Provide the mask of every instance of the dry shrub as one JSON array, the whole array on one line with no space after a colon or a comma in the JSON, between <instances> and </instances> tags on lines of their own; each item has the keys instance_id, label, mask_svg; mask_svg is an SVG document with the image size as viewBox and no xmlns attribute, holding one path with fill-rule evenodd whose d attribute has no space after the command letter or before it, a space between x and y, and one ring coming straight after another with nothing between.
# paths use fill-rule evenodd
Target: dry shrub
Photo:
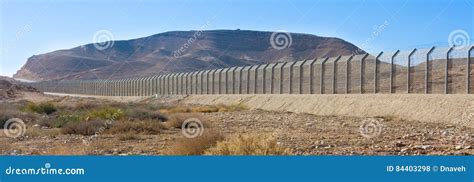
<instances>
[{"instance_id":1,"label":"dry shrub","mask_svg":"<svg viewBox=\"0 0 474 182\"><path fill-rule=\"evenodd\" d=\"M94 109L99 108L99 104L95 102L89 101L81 101L77 102L74 106L74 109L79 110L90 110Z\"/></svg>"},{"instance_id":2,"label":"dry shrub","mask_svg":"<svg viewBox=\"0 0 474 182\"><path fill-rule=\"evenodd\" d=\"M150 120L161 121L163 122L167 120L168 118L159 112L157 111L148 110L143 108L135 108L133 109L128 109L125 111L125 115L130 119L141 120L141 121L146 120Z\"/></svg>"},{"instance_id":3,"label":"dry shrub","mask_svg":"<svg viewBox=\"0 0 474 182\"><path fill-rule=\"evenodd\" d=\"M205 127L210 127L210 124L204 120L198 115L193 113L176 113L169 116L168 119L164 124L167 129L177 128L181 128L184 121L185 121L188 119L195 118L202 122L202 123L204 126Z\"/></svg>"},{"instance_id":4,"label":"dry shrub","mask_svg":"<svg viewBox=\"0 0 474 182\"><path fill-rule=\"evenodd\" d=\"M30 127L26 130L25 134L26 136L33 137L50 136L57 136L61 134L61 131L58 129L44 129L37 127Z\"/></svg>"},{"instance_id":5,"label":"dry shrub","mask_svg":"<svg viewBox=\"0 0 474 182\"><path fill-rule=\"evenodd\" d=\"M176 140L165 152L166 155L200 155L204 154L205 151L211 147L215 146L218 142L223 140L224 138L220 133L212 130L204 130L203 134L200 136L193 138L181 138Z\"/></svg>"},{"instance_id":6,"label":"dry shrub","mask_svg":"<svg viewBox=\"0 0 474 182\"><path fill-rule=\"evenodd\" d=\"M160 110L161 113L165 113L169 114L176 113L187 113L192 112L197 113L201 113L222 112L231 112L244 110L248 110L248 107L242 104L236 104L228 105L221 104L213 106L213 105L208 106L204 105L188 107L184 106L175 106L167 108L161 109Z\"/></svg>"},{"instance_id":7,"label":"dry shrub","mask_svg":"<svg viewBox=\"0 0 474 182\"><path fill-rule=\"evenodd\" d=\"M71 123L62 128L62 133L67 134L71 134L86 135L84 136L90 135L94 135L95 133L100 131L100 130L105 128L106 126L105 122L98 120L92 120L90 121L86 121L75 123Z\"/></svg>"},{"instance_id":8,"label":"dry shrub","mask_svg":"<svg viewBox=\"0 0 474 182\"><path fill-rule=\"evenodd\" d=\"M207 113L216 112L218 112L219 108L215 106L196 106L191 108L191 112Z\"/></svg>"},{"instance_id":9,"label":"dry shrub","mask_svg":"<svg viewBox=\"0 0 474 182\"><path fill-rule=\"evenodd\" d=\"M132 132L128 132L124 133L118 135L118 140L122 141L131 140L139 140L140 138L136 133Z\"/></svg>"},{"instance_id":10,"label":"dry shrub","mask_svg":"<svg viewBox=\"0 0 474 182\"><path fill-rule=\"evenodd\" d=\"M191 112L191 109L187 107L181 106L176 106L174 107L165 108L158 110L162 113L168 114L177 113L186 113Z\"/></svg>"},{"instance_id":11,"label":"dry shrub","mask_svg":"<svg viewBox=\"0 0 474 182\"><path fill-rule=\"evenodd\" d=\"M130 132L135 134L139 133L144 134L159 134L164 128L163 124L160 123L155 121L148 120L146 121L118 121L113 123L112 127L109 130L105 131L110 134L121 134Z\"/></svg>"},{"instance_id":12,"label":"dry shrub","mask_svg":"<svg viewBox=\"0 0 474 182\"><path fill-rule=\"evenodd\" d=\"M219 108L217 112L233 112L237 111L248 110L248 107L242 104L237 104L225 105L221 104L216 106Z\"/></svg>"},{"instance_id":13,"label":"dry shrub","mask_svg":"<svg viewBox=\"0 0 474 182\"><path fill-rule=\"evenodd\" d=\"M38 104L31 102L30 102L25 106L24 110L26 111L33 112L41 114L48 114L48 115L53 113L57 111L57 107L51 102L42 102Z\"/></svg>"},{"instance_id":14,"label":"dry shrub","mask_svg":"<svg viewBox=\"0 0 474 182\"><path fill-rule=\"evenodd\" d=\"M217 143L217 145L205 151L205 155L290 155L291 151L277 144L276 138L269 134L259 134L256 133L252 134L242 134L234 135L221 142Z\"/></svg>"}]
</instances>

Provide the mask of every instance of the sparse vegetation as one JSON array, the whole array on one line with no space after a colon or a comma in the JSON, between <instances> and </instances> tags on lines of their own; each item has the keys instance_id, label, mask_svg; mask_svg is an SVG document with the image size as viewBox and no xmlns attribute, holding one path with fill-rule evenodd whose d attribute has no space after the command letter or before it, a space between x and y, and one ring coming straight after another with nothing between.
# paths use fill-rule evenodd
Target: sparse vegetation
<instances>
[{"instance_id":1,"label":"sparse vegetation","mask_svg":"<svg viewBox=\"0 0 474 182\"><path fill-rule=\"evenodd\" d=\"M220 105L202 106L193 106L189 107L181 106L176 106L160 109L160 112L169 114L174 113L201 113L222 112L232 112L246 110L248 109L248 107L242 104L234 104L230 105L218 104Z\"/></svg>"},{"instance_id":2,"label":"sparse vegetation","mask_svg":"<svg viewBox=\"0 0 474 182\"><path fill-rule=\"evenodd\" d=\"M167 155L202 155L208 149L214 146L220 141L224 139L224 137L219 133L213 130L205 130L203 134L200 136L193 138L180 138L176 140L166 152Z\"/></svg>"},{"instance_id":3,"label":"sparse vegetation","mask_svg":"<svg viewBox=\"0 0 474 182\"><path fill-rule=\"evenodd\" d=\"M36 127L31 127L27 129L24 136L33 137L50 136L57 136L61 134L61 131L58 129L43 129Z\"/></svg>"},{"instance_id":4,"label":"sparse vegetation","mask_svg":"<svg viewBox=\"0 0 474 182\"><path fill-rule=\"evenodd\" d=\"M170 115L168 120L164 123L165 127L169 129L176 128L181 128L184 121L191 118L196 118L200 120L204 126L205 127L210 127L210 124L203 119L199 115L192 113L175 113Z\"/></svg>"},{"instance_id":5,"label":"sparse vegetation","mask_svg":"<svg viewBox=\"0 0 474 182\"><path fill-rule=\"evenodd\" d=\"M81 116L70 114L72 115L59 115L53 122L51 126L52 127L57 128L61 128L65 126L70 123L77 123L83 120Z\"/></svg>"},{"instance_id":6,"label":"sparse vegetation","mask_svg":"<svg viewBox=\"0 0 474 182\"><path fill-rule=\"evenodd\" d=\"M57 107L51 102L42 102L38 104L37 104L33 102L28 102L24 109L25 111L29 112L33 112L41 114L46 114L48 115L53 113L57 111Z\"/></svg>"},{"instance_id":7,"label":"sparse vegetation","mask_svg":"<svg viewBox=\"0 0 474 182\"><path fill-rule=\"evenodd\" d=\"M210 148L204 152L207 155L289 155L291 154L290 150L278 145L278 144L275 138L269 134L256 134L241 134L233 135L221 142L217 143L215 147Z\"/></svg>"},{"instance_id":8,"label":"sparse vegetation","mask_svg":"<svg viewBox=\"0 0 474 182\"><path fill-rule=\"evenodd\" d=\"M125 114L128 118L136 120L142 120L140 121L147 120L152 120L159 121L163 122L167 120L168 118L164 115L157 111L151 111L146 109L140 108L136 108L138 109L129 109L125 111Z\"/></svg>"},{"instance_id":9,"label":"sparse vegetation","mask_svg":"<svg viewBox=\"0 0 474 182\"><path fill-rule=\"evenodd\" d=\"M147 120L145 121L117 121L113 123L111 128L106 131L107 133L112 134L135 133L136 134L157 134L161 132L164 128L164 126L160 123L155 121Z\"/></svg>"},{"instance_id":10,"label":"sparse vegetation","mask_svg":"<svg viewBox=\"0 0 474 182\"><path fill-rule=\"evenodd\" d=\"M71 134L86 135L94 135L95 133L100 131L100 129L106 126L104 121L98 120L92 120L90 121L86 121L74 123L70 123L64 127L62 129L62 133L67 134Z\"/></svg>"},{"instance_id":11,"label":"sparse vegetation","mask_svg":"<svg viewBox=\"0 0 474 182\"><path fill-rule=\"evenodd\" d=\"M116 120L120 119L123 115L123 111L120 109L114 107L110 107L106 106L98 110L93 110L88 113L85 118L86 118L86 120L100 119L105 120Z\"/></svg>"},{"instance_id":12,"label":"sparse vegetation","mask_svg":"<svg viewBox=\"0 0 474 182\"><path fill-rule=\"evenodd\" d=\"M124 133L118 135L118 140L122 141L131 140L139 140L140 138L136 133L132 132L128 132Z\"/></svg>"}]
</instances>

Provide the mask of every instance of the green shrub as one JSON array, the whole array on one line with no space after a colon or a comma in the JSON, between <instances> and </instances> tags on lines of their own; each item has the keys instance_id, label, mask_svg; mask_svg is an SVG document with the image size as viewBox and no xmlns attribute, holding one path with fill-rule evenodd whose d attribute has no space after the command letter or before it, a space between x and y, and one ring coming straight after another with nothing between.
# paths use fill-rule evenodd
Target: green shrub
<instances>
[{"instance_id":1,"label":"green shrub","mask_svg":"<svg viewBox=\"0 0 474 182\"><path fill-rule=\"evenodd\" d=\"M29 102L26 106L24 110L26 111L33 112L41 114L48 114L48 115L53 113L57 111L57 109L55 105L53 103L49 102L42 102L38 104L31 102Z\"/></svg>"},{"instance_id":2,"label":"green shrub","mask_svg":"<svg viewBox=\"0 0 474 182\"><path fill-rule=\"evenodd\" d=\"M161 121L162 122L166 121L168 118L159 112L158 111L154 111L143 109L130 109L125 111L125 114L128 118L142 121L147 120Z\"/></svg>"},{"instance_id":3,"label":"green shrub","mask_svg":"<svg viewBox=\"0 0 474 182\"><path fill-rule=\"evenodd\" d=\"M122 110L120 109L115 108L111 107L105 107L96 111L92 111L87 114L86 119L87 120L101 119L104 120L117 120L121 118L123 114Z\"/></svg>"},{"instance_id":4,"label":"green shrub","mask_svg":"<svg viewBox=\"0 0 474 182\"><path fill-rule=\"evenodd\" d=\"M107 130L107 133L112 134L135 133L148 134L159 134L164 128L164 126L160 123L155 121L151 121L149 120L147 121L119 121L115 122L109 130Z\"/></svg>"},{"instance_id":5,"label":"green shrub","mask_svg":"<svg viewBox=\"0 0 474 182\"><path fill-rule=\"evenodd\" d=\"M77 115L60 115L59 117L54 120L52 125L51 127L57 128L61 128L65 126L69 123L76 123L82 121L82 117L81 117Z\"/></svg>"}]
</instances>

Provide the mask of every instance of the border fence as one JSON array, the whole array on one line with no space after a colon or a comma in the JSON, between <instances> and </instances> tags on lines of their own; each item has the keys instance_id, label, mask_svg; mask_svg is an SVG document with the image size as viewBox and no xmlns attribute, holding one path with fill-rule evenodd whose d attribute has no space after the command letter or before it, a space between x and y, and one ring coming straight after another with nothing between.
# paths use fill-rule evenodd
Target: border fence
<instances>
[{"instance_id":1,"label":"border fence","mask_svg":"<svg viewBox=\"0 0 474 182\"><path fill-rule=\"evenodd\" d=\"M396 93L441 94L472 94L472 78L473 74L471 60L474 46L468 47L460 47L416 49L407 51L381 52L377 55L365 54L339 56L289 62L284 62L224 68L191 72L185 72L165 74L146 77L110 80L70 80L34 82L28 84L44 92L49 92L90 95L113 96L137 96L168 95L215 94L333 94Z\"/></svg>"}]
</instances>

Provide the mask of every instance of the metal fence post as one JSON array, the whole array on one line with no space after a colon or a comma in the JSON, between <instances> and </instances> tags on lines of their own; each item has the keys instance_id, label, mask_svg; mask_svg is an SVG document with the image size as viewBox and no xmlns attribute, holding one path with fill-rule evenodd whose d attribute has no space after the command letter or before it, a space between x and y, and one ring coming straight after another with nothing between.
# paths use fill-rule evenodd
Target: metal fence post
<instances>
[{"instance_id":1,"label":"metal fence post","mask_svg":"<svg viewBox=\"0 0 474 182\"><path fill-rule=\"evenodd\" d=\"M297 62L298 61L293 61L295 62L292 62L289 68L290 68L289 73L289 94L293 94L293 70L294 66Z\"/></svg>"},{"instance_id":2,"label":"metal fence post","mask_svg":"<svg viewBox=\"0 0 474 182\"><path fill-rule=\"evenodd\" d=\"M282 94L283 94L283 90L284 78L284 69L286 65L289 62L284 62L280 68L280 78L279 85L280 83L279 89L279 93Z\"/></svg>"},{"instance_id":3,"label":"metal fence post","mask_svg":"<svg viewBox=\"0 0 474 182\"><path fill-rule=\"evenodd\" d=\"M410 83L411 79L411 58L413 54L418 50L416 48L412 50L408 56L408 60L407 73L407 93L410 93L410 89L411 87Z\"/></svg>"},{"instance_id":4,"label":"metal fence post","mask_svg":"<svg viewBox=\"0 0 474 182\"><path fill-rule=\"evenodd\" d=\"M235 94L236 80L235 73L236 75L236 69L238 68L236 65L232 71L232 94Z\"/></svg>"},{"instance_id":5,"label":"metal fence post","mask_svg":"<svg viewBox=\"0 0 474 182\"><path fill-rule=\"evenodd\" d=\"M238 94L242 94L242 77L243 79L242 73L245 67L246 66L244 66L240 68L239 71L239 81Z\"/></svg>"},{"instance_id":6,"label":"metal fence post","mask_svg":"<svg viewBox=\"0 0 474 182\"><path fill-rule=\"evenodd\" d=\"M435 47L433 46L428 52L426 56L425 74L425 94L428 94L429 92L429 87L430 89L429 82L429 61L430 57L429 59L430 54L434 51Z\"/></svg>"},{"instance_id":7,"label":"metal fence post","mask_svg":"<svg viewBox=\"0 0 474 182\"><path fill-rule=\"evenodd\" d=\"M304 74L304 66L308 60L304 60L299 66L299 94L303 94L303 84L304 78L303 80Z\"/></svg>"},{"instance_id":8,"label":"metal fence post","mask_svg":"<svg viewBox=\"0 0 474 182\"><path fill-rule=\"evenodd\" d=\"M212 92L210 93L215 94L215 83L216 85L215 80L215 75L218 69L214 69L212 72L212 87L211 85L212 89Z\"/></svg>"},{"instance_id":9,"label":"metal fence post","mask_svg":"<svg viewBox=\"0 0 474 182\"><path fill-rule=\"evenodd\" d=\"M200 85L199 83L200 87L200 94L203 95L204 93L204 79L205 71L201 71L199 72L200 76Z\"/></svg>"},{"instance_id":10,"label":"metal fence post","mask_svg":"<svg viewBox=\"0 0 474 182\"><path fill-rule=\"evenodd\" d=\"M195 88L195 94L198 95L199 93L200 83L199 85L200 79L200 77L199 77L201 73L201 71L197 71L196 74L195 85L196 83Z\"/></svg>"},{"instance_id":11,"label":"metal fence post","mask_svg":"<svg viewBox=\"0 0 474 182\"><path fill-rule=\"evenodd\" d=\"M340 56L339 56L334 60L333 65L333 74L332 89L332 94L335 94L336 93L337 77L337 64L338 60L342 57Z\"/></svg>"},{"instance_id":12,"label":"metal fence post","mask_svg":"<svg viewBox=\"0 0 474 182\"><path fill-rule=\"evenodd\" d=\"M256 65L251 65L247 70L247 75L246 90L246 94L250 94L250 73L251 69Z\"/></svg>"},{"instance_id":13,"label":"metal fence post","mask_svg":"<svg viewBox=\"0 0 474 182\"><path fill-rule=\"evenodd\" d=\"M466 93L469 94L470 94L470 79L471 81L470 73L471 69L470 66L470 62L471 52L474 48L474 46L470 46L472 47L468 50L467 64L467 68L466 71L467 69L466 82L467 82L466 85L467 89L466 87Z\"/></svg>"},{"instance_id":14,"label":"metal fence post","mask_svg":"<svg viewBox=\"0 0 474 182\"><path fill-rule=\"evenodd\" d=\"M448 94L449 93L448 86L449 69L450 56L449 58L449 56L452 51L454 48L454 46L453 46L447 51L446 56L445 72L445 91L444 89L445 94Z\"/></svg>"},{"instance_id":15,"label":"metal fence post","mask_svg":"<svg viewBox=\"0 0 474 182\"><path fill-rule=\"evenodd\" d=\"M310 68L309 81L310 81L309 84L309 94L314 94L314 87L313 89L314 85L314 64L317 60L317 58L313 59L309 65L310 65L310 66L309 70Z\"/></svg>"},{"instance_id":16,"label":"metal fence post","mask_svg":"<svg viewBox=\"0 0 474 182\"><path fill-rule=\"evenodd\" d=\"M270 94L274 94L274 84L275 76L274 78L275 67L280 63L274 63L274 64L271 68L271 81L270 90Z\"/></svg>"},{"instance_id":17,"label":"metal fence post","mask_svg":"<svg viewBox=\"0 0 474 182\"><path fill-rule=\"evenodd\" d=\"M266 64L263 68L262 73L263 71L262 76L262 83L263 87L262 90L262 94L266 94L266 69L268 68L269 64Z\"/></svg>"},{"instance_id":18,"label":"metal fence post","mask_svg":"<svg viewBox=\"0 0 474 182\"><path fill-rule=\"evenodd\" d=\"M390 93L393 93L394 75L395 76L393 73L394 71L394 60L396 56L397 56L400 51L398 50L392 55L391 60L391 64L390 79Z\"/></svg>"},{"instance_id":19,"label":"metal fence post","mask_svg":"<svg viewBox=\"0 0 474 182\"><path fill-rule=\"evenodd\" d=\"M322 62L321 64L321 68L320 83L320 94L324 94L324 86L325 82L324 84L325 76L324 78L325 72L325 64L328 59L329 58L325 58Z\"/></svg>"},{"instance_id":20,"label":"metal fence post","mask_svg":"<svg viewBox=\"0 0 474 182\"><path fill-rule=\"evenodd\" d=\"M212 70L208 70L204 73L206 73L206 94L210 94L209 90L210 86L210 80L209 76Z\"/></svg>"},{"instance_id":21,"label":"metal fence post","mask_svg":"<svg viewBox=\"0 0 474 182\"><path fill-rule=\"evenodd\" d=\"M253 91L254 89L254 94L257 94L258 78L258 69L262 66L261 64L259 65L255 68L254 75L254 87Z\"/></svg>"},{"instance_id":22,"label":"metal fence post","mask_svg":"<svg viewBox=\"0 0 474 182\"><path fill-rule=\"evenodd\" d=\"M382 56L383 52L383 51L379 53L375 58L374 75L374 93L377 93L378 92L379 82L378 74L379 66L379 58Z\"/></svg>"},{"instance_id":23,"label":"metal fence post","mask_svg":"<svg viewBox=\"0 0 474 182\"><path fill-rule=\"evenodd\" d=\"M362 59L361 57L360 64L360 92L361 94L364 93L365 89L364 87L365 83L365 60L368 56L369 54L367 53L365 54L364 55Z\"/></svg>"}]
</instances>

